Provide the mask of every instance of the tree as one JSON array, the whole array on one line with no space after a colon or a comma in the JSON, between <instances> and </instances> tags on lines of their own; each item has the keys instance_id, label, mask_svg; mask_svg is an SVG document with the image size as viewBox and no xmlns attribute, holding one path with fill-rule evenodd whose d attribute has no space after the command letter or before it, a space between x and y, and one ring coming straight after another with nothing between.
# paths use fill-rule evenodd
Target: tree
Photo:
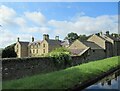
<instances>
[{"instance_id":1,"label":"tree","mask_svg":"<svg viewBox=\"0 0 120 91\"><path fill-rule=\"evenodd\" d=\"M83 35L79 35L79 40L82 41L86 41L90 36Z\"/></svg>"},{"instance_id":2,"label":"tree","mask_svg":"<svg viewBox=\"0 0 120 91\"><path fill-rule=\"evenodd\" d=\"M68 35L64 38L70 42L68 43L73 43L75 40L79 38L80 37L76 34L78 33L74 33L72 32L68 34Z\"/></svg>"},{"instance_id":3,"label":"tree","mask_svg":"<svg viewBox=\"0 0 120 91\"><path fill-rule=\"evenodd\" d=\"M13 45L10 45L4 48L6 49L3 49L2 56L2 58L7 58L16 57L17 55L15 51L14 52L14 48L15 44L11 44Z\"/></svg>"}]
</instances>

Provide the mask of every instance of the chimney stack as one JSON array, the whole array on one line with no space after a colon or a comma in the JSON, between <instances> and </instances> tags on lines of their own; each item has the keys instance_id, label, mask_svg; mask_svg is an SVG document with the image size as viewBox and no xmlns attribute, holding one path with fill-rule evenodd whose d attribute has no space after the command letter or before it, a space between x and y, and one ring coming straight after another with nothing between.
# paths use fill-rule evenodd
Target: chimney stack
<instances>
[{"instance_id":1,"label":"chimney stack","mask_svg":"<svg viewBox=\"0 0 120 91\"><path fill-rule=\"evenodd\" d=\"M106 35L109 35L109 31L106 31Z\"/></svg>"},{"instance_id":2,"label":"chimney stack","mask_svg":"<svg viewBox=\"0 0 120 91\"><path fill-rule=\"evenodd\" d=\"M59 36L55 36L55 40L59 40Z\"/></svg>"},{"instance_id":3,"label":"chimney stack","mask_svg":"<svg viewBox=\"0 0 120 91\"><path fill-rule=\"evenodd\" d=\"M19 42L19 36L17 39L17 42Z\"/></svg>"},{"instance_id":4,"label":"chimney stack","mask_svg":"<svg viewBox=\"0 0 120 91\"><path fill-rule=\"evenodd\" d=\"M44 40L49 40L49 35L48 34L44 34L43 37Z\"/></svg>"},{"instance_id":5,"label":"chimney stack","mask_svg":"<svg viewBox=\"0 0 120 91\"><path fill-rule=\"evenodd\" d=\"M34 37L32 37L32 42L34 42Z\"/></svg>"}]
</instances>

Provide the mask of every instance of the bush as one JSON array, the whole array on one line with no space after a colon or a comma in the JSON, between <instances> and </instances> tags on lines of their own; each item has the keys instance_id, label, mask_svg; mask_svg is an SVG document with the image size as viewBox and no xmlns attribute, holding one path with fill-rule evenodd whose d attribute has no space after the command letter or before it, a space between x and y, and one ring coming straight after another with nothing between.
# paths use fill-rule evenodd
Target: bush
<instances>
[{"instance_id":1,"label":"bush","mask_svg":"<svg viewBox=\"0 0 120 91\"><path fill-rule=\"evenodd\" d=\"M61 47L59 48L57 48L51 52L66 52L70 53L70 52L67 48Z\"/></svg>"},{"instance_id":2,"label":"bush","mask_svg":"<svg viewBox=\"0 0 120 91\"><path fill-rule=\"evenodd\" d=\"M14 52L14 48L15 44L11 44L13 45L10 45L6 47L5 48L2 52L2 58L7 58L16 57L17 55L15 51Z\"/></svg>"},{"instance_id":3,"label":"bush","mask_svg":"<svg viewBox=\"0 0 120 91\"><path fill-rule=\"evenodd\" d=\"M71 65L71 59L72 61L70 54L70 53L67 49L63 48L58 48L54 50L46 55L48 57L52 57L52 59L57 67L64 67L64 68Z\"/></svg>"}]
</instances>

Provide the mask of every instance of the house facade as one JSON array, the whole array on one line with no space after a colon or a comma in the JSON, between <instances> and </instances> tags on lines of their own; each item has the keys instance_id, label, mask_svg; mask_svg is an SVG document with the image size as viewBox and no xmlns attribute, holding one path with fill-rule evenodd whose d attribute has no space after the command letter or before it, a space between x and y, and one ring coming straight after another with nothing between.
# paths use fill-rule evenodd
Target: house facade
<instances>
[{"instance_id":1,"label":"house facade","mask_svg":"<svg viewBox=\"0 0 120 91\"><path fill-rule=\"evenodd\" d=\"M49 35L48 34L44 34L43 36L43 40L41 41L34 41L34 39L32 36L32 42L23 42L19 40L19 37L15 46L15 51L17 55L18 58L23 57L34 57L44 55L50 52L55 49L64 46L62 47L66 47L69 45L63 42L66 42L64 41L59 40L59 36L56 36L55 39L49 39Z\"/></svg>"}]
</instances>

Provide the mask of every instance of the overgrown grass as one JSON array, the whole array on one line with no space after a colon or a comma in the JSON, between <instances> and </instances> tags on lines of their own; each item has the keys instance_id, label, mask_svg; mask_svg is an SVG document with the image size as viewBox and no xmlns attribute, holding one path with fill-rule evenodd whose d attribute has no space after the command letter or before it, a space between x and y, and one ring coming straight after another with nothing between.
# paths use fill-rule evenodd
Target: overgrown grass
<instances>
[{"instance_id":1,"label":"overgrown grass","mask_svg":"<svg viewBox=\"0 0 120 91\"><path fill-rule=\"evenodd\" d=\"M21 78L23 79L9 81L3 82L3 89L58 89L60 88L65 89L71 87L72 87L78 83L81 82L81 83L85 81L95 77L101 74L102 73L107 71L117 66L118 65L120 65L120 62L118 62L118 57L111 57L113 58L108 58L103 60L99 60L97 61L91 62L77 66L71 67L63 70L50 73L40 75L36 75L31 77ZM120 60L120 57L119 58Z\"/></svg>"}]
</instances>

